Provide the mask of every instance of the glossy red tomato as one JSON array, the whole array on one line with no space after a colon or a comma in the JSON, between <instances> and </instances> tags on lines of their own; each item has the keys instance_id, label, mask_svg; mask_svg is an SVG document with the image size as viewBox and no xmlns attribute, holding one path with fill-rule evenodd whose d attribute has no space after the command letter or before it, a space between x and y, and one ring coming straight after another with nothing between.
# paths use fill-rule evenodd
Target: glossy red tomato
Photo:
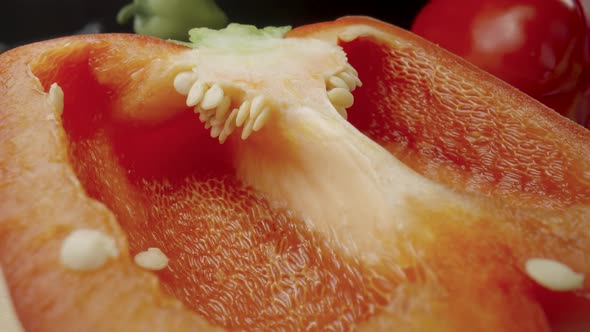
<instances>
[{"instance_id":1,"label":"glossy red tomato","mask_svg":"<svg viewBox=\"0 0 590 332\"><path fill-rule=\"evenodd\" d=\"M513 85L563 114L580 122L585 121L586 110L580 109L580 82L586 61L585 44L587 36L585 19L579 0L432 0L423 9L416 18L412 27L412 31L465 58L480 67Z\"/></svg>"}]
</instances>

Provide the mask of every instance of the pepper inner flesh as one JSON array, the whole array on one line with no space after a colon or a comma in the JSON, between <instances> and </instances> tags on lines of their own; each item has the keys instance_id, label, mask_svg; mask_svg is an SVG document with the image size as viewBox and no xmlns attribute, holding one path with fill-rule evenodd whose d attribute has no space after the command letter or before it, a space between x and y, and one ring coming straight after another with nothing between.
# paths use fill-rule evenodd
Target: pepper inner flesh
<instances>
[{"instance_id":1,"label":"pepper inner flesh","mask_svg":"<svg viewBox=\"0 0 590 332\"><path fill-rule=\"evenodd\" d=\"M194 131L201 124L191 114L181 116L160 128L112 136L100 135L89 141L71 143L71 149L78 175L89 194L107 205L117 216L119 223L127 234L131 255L151 247L160 248L170 259L168 268L157 273L165 290L204 317L225 327L250 330L282 328L296 330L313 323L323 326L350 325L354 322L367 319L379 305L384 305L385 297L371 285L385 276L375 276L357 262L344 258L329 246L323 239L307 229L305 222L292 211L274 207L269 201L237 179L214 140L210 147L202 143L203 136L210 140L206 131ZM174 166L180 163L194 166L184 174ZM126 176L130 168L137 177L130 179ZM175 141L174 133L189 133ZM133 168L133 165L151 165L146 169ZM103 160L102 167L96 165L95 158ZM158 164L164 156L168 161ZM170 157L166 151L176 151Z\"/></svg>"},{"instance_id":2,"label":"pepper inner flesh","mask_svg":"<svg viewBox=\"0 0 590 332\"><path fill-rule=\"evenodd\" d=\"M115 215L119 224L127 235L131 256L152 246L159 248L170 258L168 269L156 272L165 291L207 319L224 327L251 330L302 330L311 326L336 329L347 328L366 320L380 310L395 293L393 286L400 280L400 271L370 269L357 259L345 255L321 234L310 229L301 214L245 184L237 175L234 157L239 143L218 144L191 109L173 110L177 115L160 123L147 125L121 121L110 112L108 93L94 78L86 55L82 52L71 56L58 74L51 77L39 76L44 86L57 82L64 92L63 126L66 132L70 162L87 195L105 204Z\"/></svg>"},{"instance_id":3,"label":"pepper inner flesh","mask_svg":"<svg viewBox=\"0 0 590 332\"><path fill-rule=\"evenodd\" d=\"M252 330L271 329L301 330L311 326L336 329L352 327L367 320L395 303L394 315L401 321L405 316L434 317L447 315L447 292L453 293L452 307L465 317L482 318L468 310L470 301L478 301L471 288L462 289L457 269L469 260L476 266L484 257L477 255L479 249L493 249L496 238L490 232L434 225L431 230L440 230L437 240L457 250L474 250L468 257L437 255L422 257L420 252L413 252L414 261L385 265L372 265L357 256L344 253L324 231L313 230L300 212L253 187L256 183L246 183L235 158L245 151L254 151L264 135L246 142L220 145L203 126L196 115L189 109L178 111L176 116L158 124L135 125L110 118L107 92L93 78L84 57L72 62L69 70L56 77L65 94L63 122L68 138L71 164L88 195L102 202L112 211L127 234L131 255L151 247L159 247L170 259L169 268L157 273L164 289L187 306L211 321L226 327ZM494 317L509 314L524 303L528 315L535 311L536 303L520 274L500 256L494 258L489 271L492 280L480 278L478 269L462 268L461 273L474 278L467 286L474 287L496 286L496 278L512 284L527 297L513 303L508 290L497 295L496 302L485 304ZM364 114L375 115L379 108L372 106L351 116L351 122L360 128ZM480 241L455 240L456 234L473 235ZM363 56L349 48L348 56L361 62ZM420 327L437 326L436 318L420 323ZM408 245L432 244L421 237ZM455 212L434 217L460 219ZM422 300L431 303L432 307L423 307ZM450 331L458 322L448 322ZM497 327L508 323L498 320ZM45 87L54 82L42 82Z\"/></svg>"}]
</instances>

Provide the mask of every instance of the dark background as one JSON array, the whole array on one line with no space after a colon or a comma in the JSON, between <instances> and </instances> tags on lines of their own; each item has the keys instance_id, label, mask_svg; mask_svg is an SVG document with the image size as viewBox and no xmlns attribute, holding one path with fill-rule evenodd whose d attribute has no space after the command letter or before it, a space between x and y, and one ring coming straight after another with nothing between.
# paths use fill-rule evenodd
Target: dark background
<instances>
[{"instance_id":1,"label":"dark background","mask_svg":"<svg viewBox=\"0 0 590 332\"><path fill-rule=\"evenodd\" d=\"M0 21L0 50L35 41L78 33L113 32L132 32L130 24L123 26L117 24L115 20L118 10L133 0L25 0L11 1L3 0L4 4ZM260 27L271 25L289 25L296 26L309 23L334 19L346 15L368 15L397 25L409 29L413 19L427 0L393 1L372 1L362 0L347 4L334 0L306 0L302 1L286 0L217 0L218 5L225 11L231 22L254 24Z\"/></svg>"}]
</instances>

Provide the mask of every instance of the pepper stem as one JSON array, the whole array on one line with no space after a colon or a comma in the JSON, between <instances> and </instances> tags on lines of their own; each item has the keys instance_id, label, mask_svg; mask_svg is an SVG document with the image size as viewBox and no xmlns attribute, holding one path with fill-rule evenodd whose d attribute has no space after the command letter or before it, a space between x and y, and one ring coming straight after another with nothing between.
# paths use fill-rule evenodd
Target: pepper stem
<instances>
[{"instance_id":1,"label":"pepper stem","mask_svg":"<svg viewBox=\"0 0 590 332\"><path fill-rule=\"evenodd\" d=\"M118 13L116 19L119 24L124 24L128 22L137 12L137 4L134 2L123 7Z\"/></svg>"}]
</instances>

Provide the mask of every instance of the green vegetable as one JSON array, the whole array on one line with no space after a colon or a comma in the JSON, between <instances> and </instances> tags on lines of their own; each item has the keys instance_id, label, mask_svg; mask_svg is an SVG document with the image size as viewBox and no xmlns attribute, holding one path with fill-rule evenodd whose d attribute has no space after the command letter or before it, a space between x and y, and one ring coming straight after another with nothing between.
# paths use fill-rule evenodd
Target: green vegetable
<instances>
[{"instance_id":1,"label":"green vegetable","mask_svg":"<svg viewBox=\"0 0 590 332\"><path fill-rule=\"evenodd\" d=\"M291 30L291 26L273 27L267 27L260 29L253 25L240 24L236 23L230 23L226 28L218 30L207 28L194 28L189 31L189 39L190 43L182 43L191 47L199 47L240 49L244 50L250 48L258 48L263 46L265 42L275 39L282 39L286 33Z\"/></svg>"},{"instance_id":2,"label":"green vegetable","mask_svg":"<svg viewBox=\"0 0 590 332\"><path fill-rule=\"evenodd\" d=\"M133 28L136 33L166 39L187 40L188 32L191 28L198 27L222 28L226 26L228 22L227 16L217 5L214 0L133 0L133 2L127 5L120 10L117 16L117 20L121 25L127 22L134 17Z\"/></svg>"}]
</instances>

